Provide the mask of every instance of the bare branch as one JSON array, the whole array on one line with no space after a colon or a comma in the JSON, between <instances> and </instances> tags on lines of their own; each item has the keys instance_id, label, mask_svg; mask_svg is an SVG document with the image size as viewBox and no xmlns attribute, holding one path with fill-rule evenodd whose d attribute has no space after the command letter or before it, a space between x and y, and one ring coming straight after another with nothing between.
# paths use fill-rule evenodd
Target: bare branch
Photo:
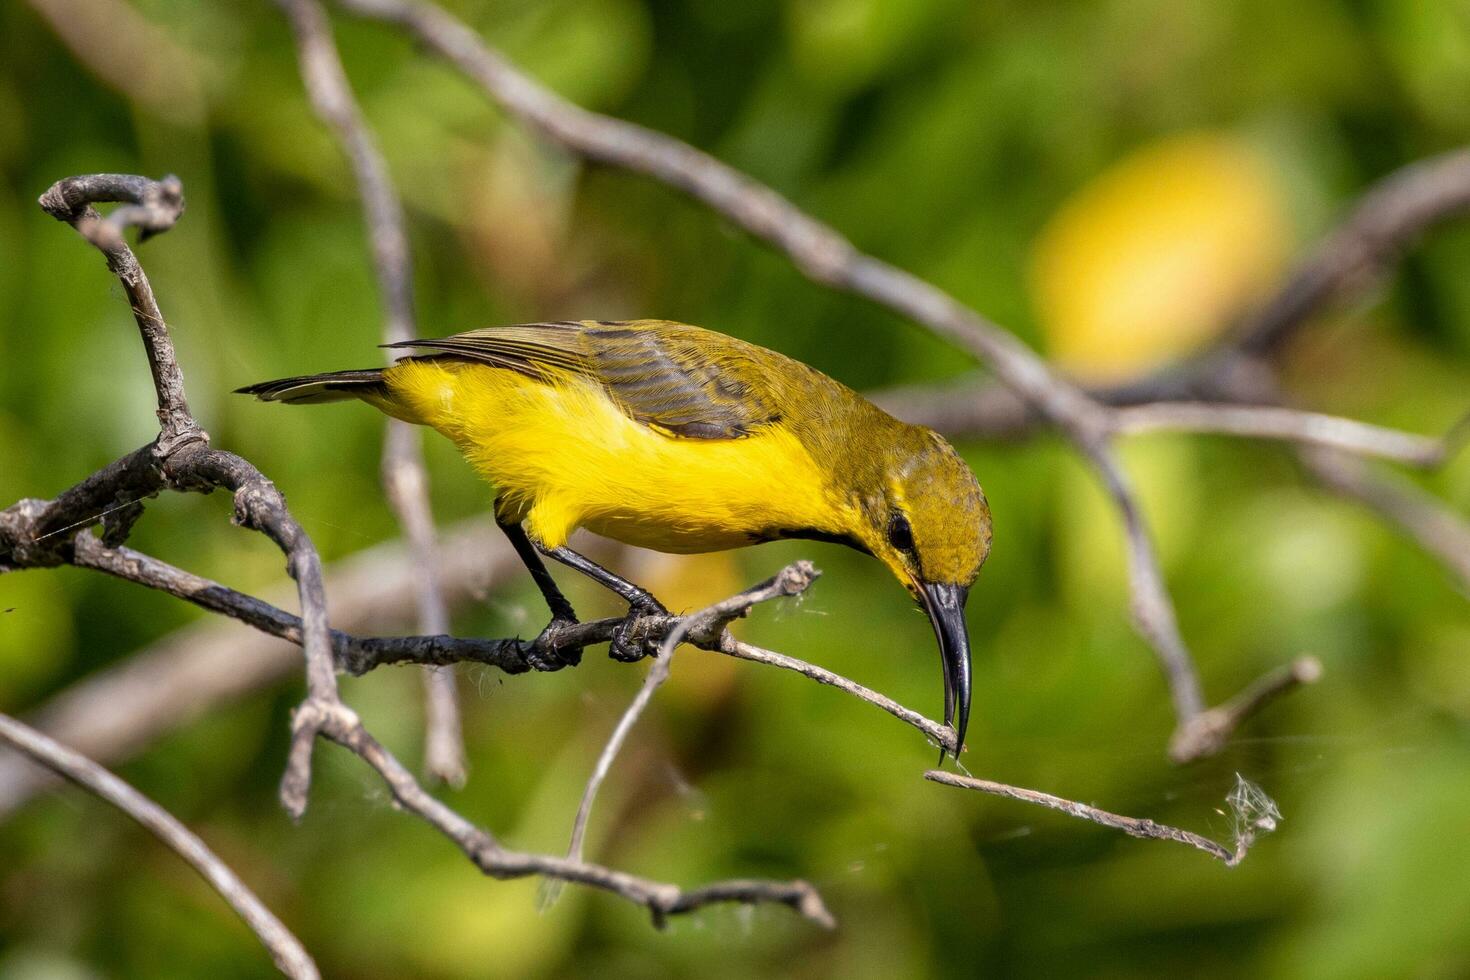
<instances>
[{"instance_id":1,"label":"bare branch","mask_svg":"<svg viewBox=\"0 0 1470 980\"><path fill-rule=\"evenodd\" d=\"M506 849L494 838L425 792L410 773L364 730L360 722L348 712L333 710L314 722L323 736L330 738L357 754L383 778L399 807L423 819L455 843L478 868L491 877L504 880L534 875L601 888L647 908L659 927L669 915L685 913L718 902L785 904L816 924L829 928L836 924L814 887L803 881L731 880L688 891L596 865L551 856L519 852Z\"/></svg>"},{"instance_id":2,"label":"bare branch","mask_svg":"<svg viewBox=\"0 0 1470 980\"><path fill-rule=\"evenodd\" d=\"M189 413L168 333L139 265L125 245L96 235L95 213L80 201L122 196L147 206L147 182L141 178L102 176L63 180L43 199L49 209L68 208L63 216L99 244L128 287L137 312L141 295L150 307L139 315L157 384L163 433L154 445L152 469L121 460L80 484L67 500L114 498L125 481L145 482L148 490L205 491L221 487L234 493L234 522L267 535L287 556L287 571L296 581L303 615L299 621L259 600L221 587L125 548L98 541L86 527L102 519L100 514L73 524L83 529L42 544L37 540L37 522L51 511L48 502L26 499L0 513L0 570L70 563L101 570L170 591L200 605L236 614L255 625L294 634L303 644L306 660L307 697L293 714L291 742L280 794L286 812L299 820L307 804L315 741L321 736L349 748L380 773L401 807L418 815L455 841L484 872L502 878L538 874L605 888L648 907L655 920L714 901L781 902L825 926L833 921L810 884L751 881L724 882L691 892L593 865L506 850L492 837L428 795L406 769L366 731L355 713L341 701L336 684L333 635L328 625L320 560L306 533L288 511L278 490L248 460L208 447L208 439ZM415 639L417 644L459 643L448 636Z\"/></svg>"},{"instance_id":3,"label":"bare branch","mask_svg":"<svg viewBox=\"0 0 1470 980\"><path fill-rule=\"evenodd\" d=\"M1205 704L1197 673L1180 633L1174 608L1166 589L1156 552L1129 481L1109 446L1099 443L1089 453L1102 479L1104 489L1113 500L1122 517L1127 548L1132 615L1135 627L1153 649L1165 676L1180 727L1185 725L1204 709Z\"/></svg>"},{"instance_id":4,"label":"bare branch","mask_svg":"<svg viewBox=\"0 0 1470 980\"><path fill-rule=\"evenodd\" d=\"M1186 762L1218 753L1241 723L1272 701L1297 687L1316 683L1322 676L1323 668L1319 659L1305 655L1258 678L1225 704L1201 712L1179 727L1171 738L1170 755L1177 762Z\"/></svg>"},{"instance_id":5,"label":"bare branch","mask_svg":"<svg viewBox=\"0 0 1470 980\"><path fill-rule=\"evenodd\" d=\"M1074 817L1119 830L1136 838L1173 841L1191 846L1233 867L1242 861L1259 833L1268 833L1276 829L1280 816L1273 803L1238 775L1236 788L1227 798L1235 813L1237 822L1235 847L1231 849L1199 834L1144 819L1125 816L1042 792L938 770L924 772L925 780L959 788L970 789L1059 811Z\"/></svg>"},{"instance_id":6,"label":"bare branch","mask_svg":"<svg viewBox=\"0 0 1470 980\"><path fill-rule=\"evenodd\" d=\"M438 635L449 633L450 623L444 592L440 550L428 495L428 482L420 434L405 422L389 419L381 461L382 481L388 498L411 549L416 573L413 589L418 608L418 628L423 634ZM425 767L431 776L453 787L463 786L468 774L455 675L436 667L423 668L425 708Z\"/></svg>"},{"instance_id":7,"label":"bare branch","mask_svg":"<svg viewBox=\"0 0 1470 980\"><path fill-rule=\"evenodd\" d=\"M384 160L362 116L341 63L328 19L317 0L277 0L290 22L296 42L301 74L314 110L333 133L352 166L361 198L384 312L383 343L390 344L413 339L418 333L415 324L412 263L402 207ZM428 495L428 479L418 430L399 420L388 419L381 468L385 493L412 549L419 574L416 584L420 632L439 635L449 630L448 616L438 578L434 523ZM425 763L430 774L453 786L462 786L466 777L465 755L454 675L428 667L424 674L426 718Z\"/></svg>"},{"instance_id":8,"label":"bare branch","mask_svg":"<svg viewBox=\"0 0 1470 980\"><path fill-rule=\"evenodd\" d=\"M432 3L409 0L337 0L339 7L357 15L396 24L478 84L504 110L555 143L587 159L647 175L689 195L750 234L782 251L813 281L862 296L927 326L931 331L988 361L997 376L1070 434L1080 438L1095 432L1094 403L1071 385L1057 377L1042 359L1009 333L933 285L858 250L832 227L816 220L765 185L685 143L648 128L588 111L567 101L519 71L462 22Z\"/></svg>"},{"instance_id":9,"label":"bare branch","mask_svg":"<svg viewBox=\"0 0 1470 980\"><path fill-rule=\"evenodd\" d=\"M1434 498L1406 482L1370 472L1359 458L1301 439L1298 453L1312 477L1336 494L1362 502L1399 527L1455 577L1459 590L1470 597L1470 525ZM963 385L926 385L876 392L872 397L880 405L906 421L927 425L954 439L978 438L1011 439L1030 437L1041 431L1041 419L1026 409L1007 388L970 382ZM1216 409L1281 410L1275 380L1252 372L1249 384L1216 379L1209 391L1220 397L1249 399L1255 405L1237 401L1205 403ZM1422 444L1423 459L1441 463L1456 451L1469 433L1464 419L1445 436ZM1402 443L1403 434L1388 429L1400 447L1409 446L1414 456L1413 441L1426 437L1410 436ZM1154 394L1145 384L1126 396L1144 398ZM1375 434L1369 429L1371 455L1382 455L1371 442ZM1289 422L1281 437L1290 439L1293 422ZM1257 361L1263 371L1274 370ZM1124 407L1120 415L1134 411Z\"/></svg>"},{"instance_id":10,"label":"bare branch","mask_svg":"<svg viewBox=\"0 0 1470 980\"><path fill-rule=\"evenodd\" d=\"M580 860L586 828L598 790L630 732L651 700L654 693L669 677L676 648L693 632L717 635L722 642L728 635L726 626L735 619L743 616L756 604L776 598L799 595L809 587L821 573L808 561L799 561L781 570L777 575L737 595L681 618L667 633L639 691L620 719L599 757L585 789L575 818L567 855L570 860Z\"/></svg>"},{"instance_id":11,"label":"bare branch","mask_svg":"<svg viewBox=\"0 0 1470 980\"><path fill-rule=\"evenodd\" d=\"M1149 376L1109 388L1089 390L1091 397L1107 405L1137 405L1162 401L1240 401L1243 392L1275 387L1274 368L1267 362L1292 334L1326 306L1367 285L1432 225L1463 214L1470 206L1470 147L1411 163L1383 177L1362 195L1351 212L1298 267L1269 300L1218 347ZM936 385L880 392L876 400L899 416L959 436L1010 438L1032 434L1048 420L1032 409L1017 392L997 385L972 385L968 398L953 397Z\"/></svg>"},{"instance_id":12,"label":"bare branch","mask_svg":"<svg viewBox=\"0 0 1470 980\"><path fill-rule=\"evenodd\" d=\"M1370 285L1433 225L1463 215L1470 207L1470 148L1462 148L1410 163L1381 178L1361 196L1345 219L1306 257L1270 299L1219 346L1181 364L1172 365L1148 377L1088 393L1097 401L1112 405L1130 405L1161 401L1235 401L1255 376L1274 374L1266 360L1276 354L1288 339L1328 305ZM929 399L925 391L895 391L892 396L902 415L908 397L917 396L912 415L935 411L953 413L951 431L965 431L981 437L1012 437L1033 431L1046 421L1013 392L992 386L978 391L974 401L952 408Z\"/></svg>"},{"instance_id":13,"label":"bare branch","mask_svg":"<svg viewBox=\"0 0 1470 980\"><path fill-rule=\"evenodd\" d=\"M266 947L281 972L297 980L315 980L319 974L314 962L297 938L287 928L219 857L198 837L162 807L101 766L8 715L0 714L0 740L123 811L191 865L229 904Z\"/></svg>"},{"instance_id":14,"label":"bare branch","mask_svg":"<svg viewBox=\"0 0 1470 980\"><path fill-rule=\"evenodd\" d=\"M1382 180L1360 199L1350 216L1317 247L1270 303L1244 325L1235 343L1245 352L1258 355L1279 348L1292 332L1340 294L1369 281L1432 224L1470 209L1470 149L1460 149L1407 165Z\"/></svg>"},{"instance_id":15,"label":"bare branch","mask_svg":"<svg viewBox=\"0 0 1470 980\"><path fill-rule=\"evenodd\" d=\"M826 669L792 657L745 643L725 634L719 640L718 652L740 659L770 665L795 672L824 685L833 687L879 708L925 734L933 744L956 756L960 753L954 729L934 721L877 692Z\"/></svg>"},{"instance_id":16,"label":"bare branch","mask_svg":"<svg viewBox=\"0 0 1470 980\"><path fill-rule=\"evenodd\" d=\"M417 664L438 667L470 662L495 667L509 674L525 673L543 659L532 655L553 647L564 652L607 642L626 617L611 617L573 624L526 639L475 639L450 636L358 637L336 630L330 631L333 653L339 668L357 676L389 664ZM170 593L209 611L232 617L265 633L299 644L302 636L301 619L262 600L185 571L130 548L108 548L89 533L76 536L66 562ZM834 673L792 657L743 643L726 634L693 627L684 640L699 648L791 670L865 700L921 731L935 743L955 752L953 731L871 690ZM634 631L655 641L663 638L682 621L679 617L635 615ZM25 523L12 511L0 511L0 547L9 534L26 537Z\"/></svg>"},{"instance_id":17,"label":"bare branch","mask_svg":"<svg viewBox=\"0 0 1470 980\"><path fill-rule=\"evenodd\" d=\"M604 888L647 907L657 920L717 901L774 902L788 905L815 922L829 926L832 921L814 888L803 882L734 881L689 891L576 861L506 850L492 837L426 794L408 771L369 735L354 712L336 697L334 686L332 697L307 698L294 714L292 753L303 753L304 731L338 742L364 758L387 781L399 805L426 820L460 846L485 873L502 879L535 874ZM77 537L74 563L162 589L217 612L238 617L257 628L299 643L302 637L301 620L258 599L222 587L129 549L109 550L85 532ZM526 652L536 640L468 640L445 636L355 638L333 631L332 637L345 662L358 655L365 664L404 662L448 664L466 661L488 663L516 673L526 671ZM621 619L608 619L580 625L575 643L605 642ZM309 773L310 759L297 756L288 761L288 773ZM689 636L710 644L718 642L697 624ZM648 625L649 632L672 629L680 621L672 619Z\"/></svg>"},{"instance_id":18,"label":"bare branch","mask_svg":"<svg viewBox=\"0 0 1470 980\"><path fill-rule=\"evenodd\" d=\"M189 725L212 710L277 683L300 669L299 619L275 608L264 631L244 630L228 619L210 618L184 628L61 691L29 715L28 722L55 739L106 765L125 761L167 733ZM417 572L404 545L392 542L360 552L327 568L324 582L335 622L345 631L362 632L396 627L415 619L414 580ZM489 520L470 520L446 529L439 556L446 601L455 607L480 598L513 577L523 566ZM12 754L0 752L0 820L52 783L48 773ZM364 640L333 630L334 651L341 665L350 657L367 657ZM194 594L247 597L199 578L193 584ZM278 588L266 593L258 609L264 611L292 599ZM149 559L134 567L150 575L166 567ZM167 581L182 585L192 577L177 569ZM297 637L297 644L277 638L285 634Z\"/></svg>"},{"instance_id":19,"label":"bare branch","mask_svg":"<svg viewBox=\"0 0 1470 980\"><path fill-rule=\"evenodd\" d=\"M127 293L145 345L157 395L160 434L152 447L153 473L148 473L134 461L122 460L79 485L77 499L101 497L109 479L148 482L148 493L164 488L188 492L226 488L234 493L235 523L266 534L287 555L287 571L297 582L302 609L309 698L334 701L336 686L318 555L305 532L290 514L279 491L247 460L208 447L208 436L189 411L182 378L167 327L145 273L121 235L126 226L140 226L146 235L169 229L183 211L182 187L176 177L157 181L131 175L101 174L72 177L55 183L39 200L44 211L72 226L102 252ZM37 548L35 501L24 501L0 515L0 569ZM282 786L282 798L290 813L298 815L306 805L311 741L297 737ZM114 201L125 203L110 216L102 219L91 204ZM116 498L126 487L118 481L112 488ZM135 509L136 498L123 506Z\"/></svg>"},{"instance_id":20,"label":"bare branch","mask_svg":"<svg viewBox=\"0 0 1470 980\"><path fill-rule=\"evenodd\" d=\"M1047 421L1016 393L998 382L987 381L977 373L953 381L899 386L866 392L865 396L887 412L904 421L932 428L953 440L1018 440L1032 437L1046 429Z\"/></svg>"},{"instance_id":21,"label":"bare branch","mask_svg":"<svg viewBox=\"0 0 1470 980\"><path fill-rule=\"evenodd\" d=\"M36 723L65 742L116 761L127 757L166 731L188 723L215 705L272 683L300 663L294 651L240 634L229 625L209 623L187 628L177 636L63 692L36 713ZM394 662L446 666L462 663L483 664L513 674L529 671L536 642L579 648L607 641L622 619L609 618L575 625L553 637L499 640L469 639L446 636L362 637L333 629L333 649L339 668L358 675ZM72 563L166 592L253 627L264 636L300 644L300 619L272 604L192 574L129 548L109 549L87 534L75 539ZM414 569L404 566L401 550L386 545L349 560L325 581L338 623L351 627L404 619ZM693 627L685 639L699 648L795 672L872 704L922 732L933 743L955 754L954 731L826 668L739 641L727 632ZM469 521L450 532L440 556L449 600L462 602L515 572L520 566L498 533L485 521ZM0 757L0 816L16 808L45 784L33 770ZM666 636L678 619L654 617L635 628L653 639Z\"/></svg>"},{"instance_id":22,"label":"bare branch","mask_svg":"<svg viewBox=\"0 0 1470 980\"><path fill-rule=\"evenodd\" d=\"M162 432L155 449L161 458L187 442L207 441L207 436L189 412L181 375L165 323L146 275L122 236L126 227L139 226L143 238L170 229L184 210L182 186L176 177L168 176L157 182L139 176L115 174L97 174L69 178L53 184L39 199L40 206L51 216L72 226L105 255L110 270L118 277L128 297L144 343L158 399L158 415ZM125 202L104 219L91 205L106 202Z\"/></svg>"},{"instance_id":23,"label":"bare branch","mask_svg":"<svg viewBox=\"0 0 1470 980\"><path fill-rule=\"evenodd\" d=\"M1195 402L1158 402L1114 410L1113 423L1117 432L1131 434L1164 431L1213 433L1289 441L1336 449L1357 455L1383 458L1423 468L1437 467L1460 448L1469 430L1470 415L1460 421L1442 438L1422 436L1341 417L1268 405L1231 405Z\"/></svg>"},{"instance_id":24,"label":"bare branch","mask_svg":"<svg viewBox=\"0 0 1470 980\"><path fill-rule=\"evenodd\" d=\"M1304 449L1299 455L1308 472L1325 487L1337 495L1360 502L1398 526L1456 577L1456 584L1462 594L1470 599L1470 523L1446 507L1443 503L1407 481L1372 472L1362 460L1335 451Z\"/></svg>"}]
</instances>

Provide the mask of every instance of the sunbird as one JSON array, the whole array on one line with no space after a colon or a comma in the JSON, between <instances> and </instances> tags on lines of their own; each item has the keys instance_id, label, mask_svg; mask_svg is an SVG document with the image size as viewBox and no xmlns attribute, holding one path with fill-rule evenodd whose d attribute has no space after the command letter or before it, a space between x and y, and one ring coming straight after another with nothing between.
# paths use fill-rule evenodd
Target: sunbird
<instances>
[{"instance_id":1,"label":"sunbird","mask_svg":"<svg viewBox=\"0 0 1470 980\"><path fill-rule=\"evenodd\" d=\"M636 612L667 614L651 593L565 546L579 526L627 544L673 553L700 553L798 537L844 544L881 560L927 612L940 648L945 691L945 724L954 726L957 750L963 745L971 703L970 645L964 611L970 588L989 552L992 536L990 507L974 474L944 438L928 428L901 422L826 374L784 355L707 329L664 320L552 322L492 327L445 337L385 345L421 351L390 366L292 377L238 389L266 401L306 404L359 399L402 421L429 426L448 437L497 492L494 516L540 589L556 626L576 622L576 613L547 570L542 554L582 572L620 596ZM644 652L625 634L631 615L614 635L609 652L618 659L637 659ZM565 666L553 649L542 669Z\"/></svg>"}]
</instances>

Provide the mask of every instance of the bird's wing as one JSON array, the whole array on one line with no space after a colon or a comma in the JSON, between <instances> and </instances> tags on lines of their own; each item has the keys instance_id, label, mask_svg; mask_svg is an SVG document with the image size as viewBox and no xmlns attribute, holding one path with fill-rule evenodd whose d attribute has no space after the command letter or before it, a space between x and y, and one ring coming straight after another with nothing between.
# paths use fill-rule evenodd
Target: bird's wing
<instances>
[{"instance_id":1,"label":"bird's wing","mask_svg":"<svg viewBox=\"0 0 1470 980\"><path fill-rule=\"evenodd\" d=\"M776 393L782 370L800 366L781 355L711 331L665 321L583 321L516 325L482 329L439 339L419 340L393 345L435 351L456 358L478 361L545 380L551 372L570 372L598 381L626 414L639 422L682 438L719 440L741 438L781 419Z\"/></svg>"}]
</instances>

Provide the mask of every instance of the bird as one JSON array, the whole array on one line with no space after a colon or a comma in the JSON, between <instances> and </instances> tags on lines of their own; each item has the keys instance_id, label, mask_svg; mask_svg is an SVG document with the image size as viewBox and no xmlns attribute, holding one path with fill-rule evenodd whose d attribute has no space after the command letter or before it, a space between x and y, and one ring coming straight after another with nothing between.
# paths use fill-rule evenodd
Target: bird
<instances>
[{"instance_id":1,"label":"bird","mask_svg":"<svg viewBox=\"0 0 1470 980\"><path fill-rule=\"evenodd\" d=\"M546 632L577 621L576 613L548 571L543 556L573 568L618 594L634 613L668 615L650 592L566 546L578 527L624 543L668 553L704 553L783 539L812 539L843 544L875 558L888 568L927 614L938 643L943 674L945 723L955 732L955 753L964 745L971 704L971 657L965 602L992 545L991 507L974 473L946 440L931 429L897 420L842 383L791 357L712 330L666 320L626 321L561 321L489 327L448 336L382 345L411 352L390 366L312 374L255 384L237 390L267 402L309 404L357 399L405 422L428 426L448 437L476 471L496 489L493 514L542 594L552 616ZM611 656L632 661L647 653L627 631L637 617L630 614L611 639ZM570 664L550 644L535 666L548 671Z\"/></svg>"}]
</instances>

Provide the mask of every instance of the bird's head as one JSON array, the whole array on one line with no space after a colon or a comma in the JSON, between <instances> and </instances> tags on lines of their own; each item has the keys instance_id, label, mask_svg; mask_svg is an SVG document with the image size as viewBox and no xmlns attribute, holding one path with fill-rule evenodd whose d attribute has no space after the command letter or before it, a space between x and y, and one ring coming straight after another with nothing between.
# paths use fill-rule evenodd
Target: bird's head
<instances>
[{"instance_id":1,"label":"bird's head","mask_svg":"<svg viewBox=\"0 0 1470 980\"><path fill-rule=\"evenodd\" d=\"M866 488L859 505L862 528L857 535L868 550L886 565L926 611L938 639L944 672L946 724L954 724L958 748L963 745L970 709L970 651L965 609L969 591L990 549L992 534L990 509L981 487L968 466L940 435L922 427L904 425L873 459L872 481L880 485Z\"/></svg>"}]
</instances>

